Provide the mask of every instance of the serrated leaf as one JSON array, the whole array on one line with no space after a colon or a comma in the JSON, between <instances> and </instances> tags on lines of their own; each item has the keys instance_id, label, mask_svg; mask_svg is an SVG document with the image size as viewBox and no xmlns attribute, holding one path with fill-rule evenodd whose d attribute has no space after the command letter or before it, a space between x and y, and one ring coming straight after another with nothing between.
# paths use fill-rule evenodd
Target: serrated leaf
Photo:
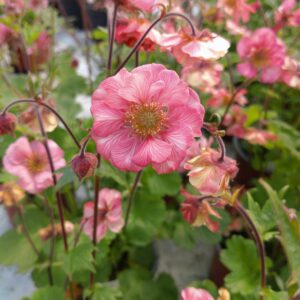
<instances>
[{"instance_id":1,"label":"serrated leaf","mask_svg":"<svg viewBox=\"0 0 300 300\"><path fill-rule=\"evenodd\" d=\"M45 288L41 288L34 292L31 298L31 300L63 300L65 299L64 295L64 291L62 288L56 287L43 287Z\"/></svg>"},{"instance_id":2,"label":"serrated leaf","mask_svg":"<svg viewBox=\"0 0 300 300\"><path fill-rule=\"evenodd\" d=\"M246 239L240 236L233 236L226 244L226 249L221 252L221 260L231 272L225 277L226 288L227 287L234 293L238 293L243 295L258 294L260 285L260 275L259 260L256 247L252 240Z\"/></svg>"},{"instance_id":3,"label":"serrated leaf","mask_svg":"<svg viewBox=\"0 0 300 300\"><path fill-rule=\"evenodd\" d=\"M98 284L95 286L93 295L91 299L94 300L117 300L121 299L122 295L122 294L121 290L115 287L111 287Z\"/></svg>"},{"instance_id":4,"label":"serrated leaf","mask_svg":"<svg viewBox=\"0 0 300 300\"><path fill-rule=\"evenodd\" d=\"M287 300L289 299L288 294L286 291L282 291L276 292L278 291L273 291L272 289L268 288L263 291L264 299L267 300Z\"/></svg>"},{"instance_id":5,"label":"serrated leaf","mask_svg":"<svg viewBox=\"0 0 300 300\"><path fill-rule=\"evenodd\" d=\"M300 225L298 221L299 220L295 220L296 224L291 222L290 221L286 212L276 192L269 184L262 180L259 181L264 187L267 192L273 206L273 211L278 227L280 231L280 240L285 251L291 270L291 283L297 283L300 287L300 240L299 231Z\"/></svg>"}]
</instances>

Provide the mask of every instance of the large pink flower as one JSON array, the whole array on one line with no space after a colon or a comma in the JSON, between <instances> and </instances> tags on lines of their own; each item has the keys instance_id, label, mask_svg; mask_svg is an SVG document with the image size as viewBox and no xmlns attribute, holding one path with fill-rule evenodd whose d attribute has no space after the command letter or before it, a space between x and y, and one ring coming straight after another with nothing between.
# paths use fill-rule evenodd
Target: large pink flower
<instances>
[{"instance_id":1,"label":"large pink flower","mask_svg":"<svg viewBox=\"0 0 300 300\"><path fill-rule=\"evenodd\" d=\"M237 48L238 53L243 63L238 64L237 68L240 74L248 78L254 78L258 74L261 81L265 83L274 83L280 76L281 72L281 68L284 62L285 54L285 48L281 41L278 40L274 32L268 28L261 28L254 31L251 36L243 37L239 42Z\"/></svg>"},{"instance_id":2,"label":"large pink flower","mask_svg":"<svg viewBox=\"0 0 300 300\"><path fill-rule=\"evenodd\" d=\"M121 170L138 171L151 164L158 173L165 173L175 171L185 156L187 150L191 145L195 136L200 136L204 114L204 110L196 93L187 86L179 77L176 72L167 69L163 66L158 64L150 64L135 68L132 72L122 69L118 74L103 81L93 95L91 111L94 118L94 124L92 130L92 136L96 143L98 152L106 159Z\"/></svg>"},{"instance_id":3,"label":"large pink flower","mask_svg":"<svg viewBox=\"0 0 300 300\"><path fill-rule=\"evenodd\" d=\"M185 288L181 293L181 300L214 300L210 293L203 289L199 289L191 287L187 288Z\"/></svg>"},{"instance_id":4,"label":"large pink flower","mask_svg":"<svg viewBox=\"0 0 300 300\"><path fill-rule=\"evenodd\" d=\"M97 211L98 218L96 234L97 241L103 239L108 229L116 233L120 231L124 224L122 214L121 195L119 191L113 189L103 188L99 193L98 198L99 196L98 213ZM92 240L93 236L94 216L94 201L90 201L84 204L83 218L81 223L83 224L83 230Z\"/></svg>"},{"instance_id":5,"label":"large pink flower","mask_svg":"<svg viewBox=\"0 0 300 300\"><path fill-rule=\"evenodd\" d=\"M29 142L26 137L21 137L9 146L3 158L3 163L5 170L9 173L19 177L18 184L29 193L36 194L41 192L47 188L54 185L50 166L45 148L42 142L38 141ZM50 140L48 142L54 165L55 170L64 167L66 163L63 157L64 154L62 150L54 141Z\"/></svg>"},{"instance_id":6,"label":"large pink flower","mask_svg":"<svg viewBox=\"0 0 300 300\"><path fill-rule=\"evenodd\" d=\"M183 64L193 64L198 62L201 60L216 60L224 56L227 52L231 44L225 39L220 36L206 29L200 32L197 32L196 36L190 35L183 31L178 33L162 34L159 43L162 49L162 50L166 50L171 52L179 63Z\"/></svg>"}]
</instances>

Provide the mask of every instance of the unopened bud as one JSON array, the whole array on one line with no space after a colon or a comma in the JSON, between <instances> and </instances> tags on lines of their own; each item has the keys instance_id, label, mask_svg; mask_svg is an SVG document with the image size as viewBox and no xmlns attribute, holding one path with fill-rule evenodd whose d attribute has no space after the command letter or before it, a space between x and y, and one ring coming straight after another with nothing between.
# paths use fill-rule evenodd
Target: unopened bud
<instances>
[{"instance_id":1,"label":"unopened bud","mask_svg":"<svg viewBox=\"0 0 300 300\"><path fill-rule=\"evenodd\" d=\"M82 155L81 154L77 155L72 159L71 164L72 168L74 172L80 180L82 179L93 175L98 163L98 159L97 158L94 154L90 153L87 152Z\"/></svg>"},{"instance_id":2,"label":"unopened bud","mask_svg":"<svg viewBox=\"0 0 300 300\"><path fill-rule=\"evenodd\" d=\"M17 120L16 116L10 113L3 113L5 114L0 114L0 135L11 134L14 132L16 126L16 122Z\"/></svg>"},{"instance_id":3,"label":"unopened bud","mask_svg":"<svg viewBox=\"0 0 300 300\"><path fill-rule=\"evenodd\" d=\"M47 227L41 228L38 232L38 234L41 240L44 241L45 241L55 236L63 236L61 224L55 224L53 227L50 223ZM64 224L66 234L68 235L73 232L74 228L74 224L68 221L65 221Z\"/></svg>"}]
</instances>

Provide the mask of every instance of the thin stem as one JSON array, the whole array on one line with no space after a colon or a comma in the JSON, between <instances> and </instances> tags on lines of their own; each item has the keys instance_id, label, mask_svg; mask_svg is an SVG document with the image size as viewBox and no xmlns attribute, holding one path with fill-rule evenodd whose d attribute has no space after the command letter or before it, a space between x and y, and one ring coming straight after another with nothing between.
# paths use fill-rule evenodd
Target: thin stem
<instances>
[{"instance_id":1,"label":"thin stem","mask_svg":"<svg viewBox=\"0 0 300 300\"><path fill-rule=\"evenodd\" d=\"M135 193L137 189L137 187L140 181L142 173L142 171L139 171L136 175L135 179L132 186L128 200L128 204L125 216L125 222L123 230L125 231L129 220L129 216L131 211L132 205L134 198Z\"/></svg>"},{"instance_id":2,"label":"thin stem","mask_svg":"<svg viewBox=\"0 0 300 300\"><path fill-rule=\"evenodd\" d=\"M90 138L90 135L88 135L85 139L85 140L82 145L80 151L79 155L80 155L81 158L84 156L85 150Z\"/></svg>"},{"instance_id":3,"label":"thin stem","mask_svg":"<svg viewBox=\"0 0 300 300\"><path fill-rule=\"evenodd\" d=\"M10 103L3 109L2 114L4 114L12 107L17 104L22 103L32 103L46 107L49 110L61 121L69 134L78 148L80 149L81 147L80 143L77 140L75 136L70 128L58 112L50 106L44 103L37 101L33 99L20 99L13 101Z\"/></svg>"},{"instance_id":4,"label":"thin stem","mask_svg":"<svg viewBox=\"0 0 300 300\"><path fill-rule=\"evenodd\" d=\"M151 30L161 21L171 17L178 17L182 18L188 22L191 28L192 34L194 36L196 36L196 31L194 26L190 19L184 15L179 13L168 13L168 14L161 16L154 21L145 32L141 37L136 43L130 52L122 63L120 64L115 73L116 74L123 68L132 56L139 48L144 41Z\"/></svg>"},{"instance_id":5,"label":"thin stem","mask_svg":"<svg viewBox=\"0 0 300 300\"><path fill-rule=\"evenodd\" d=\"M116 25L117 17L118 5L119 4L115 3L113 11L112 22L110 27L109 44L109 51L107 65L107 73L108 77L111 73L112 65L112 59L114 42Z\"/></svg>"},{"instance_id":6,"label":"thin stem","mask_svg":"<svg viewBox=\"0 0 300 300\"><path fill-rule=\"evenodd\" d=\"M251 230L256 243L256 245L258 249L260 260L261 281L261 290L265 289L266 283L266 276L265 255L265 251L263 242L253 222L244 207L237 201L236 201L234 205L236 209L245 220L249 226ZM261 295L260 296L260 300L263 300L265 296Z\"/></svg>"},{"instance_id":7,"label":"thin stem","mask_svg":"<svg viewBox=\"0 0 300 300\"><path fill-rule=\"evenodd\" d=\"M41 133L44 138L43 144L44 144L49 163L53 181L55 187L57 184L57 177L55 173L55 169L53 161L48 142L48 138L42 121L38 106L36 106L36 112ZM65 223L64 216L62 199L61 195L59 191L55 192L57 204L59 212L59 217L61 225L65 252L68 252L68 247L67 236L65 227Z\"/></svg>"}]
</instances>

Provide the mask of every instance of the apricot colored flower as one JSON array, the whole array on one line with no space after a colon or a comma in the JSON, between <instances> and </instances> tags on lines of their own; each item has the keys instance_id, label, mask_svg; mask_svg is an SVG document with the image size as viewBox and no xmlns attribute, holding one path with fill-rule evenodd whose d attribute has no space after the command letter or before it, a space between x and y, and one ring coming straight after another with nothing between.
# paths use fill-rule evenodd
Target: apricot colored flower
<instances>
[{"instance_id":1,"label":"apricot colored flower","mask_svg":"<svg viewBox=\"0 0 300 300\"><path fill-rule=\"evenodd\" d=\"M199 89L201 91L208 93L214 90L214 89L220 82L223 69L222 65L216 62L212 61L206 61L202 60L192 65L186 65L183 67L181 75L182 79L186 81L191 87Z\"/></svg>"},{"instance_id":2,"label":"apricot colored flower","mask_svg":"<svg viewBox=\"0 0 300 300\"><path fill-rule=\"evenodd\" d=\"M248 78L254 78L257 74L262 83L273 83L279 79L285 56L285 48L281 41L278 40L274 32L268 28L261 28L254 31L251 36L242 37L237 46L237 51L243 63L238 64L237 69L240 74Z\"/></svg>"},{"instance_id":3,"label":"apricot colored flower","mask_svg":"<svg viewBox=\"0 0 300 300\"><path fill-rule=\"evenodd\" d=\"M162 34L159 43L162 50L170 51L177 61L181 64L191 64L199 62L201 60L216 60L222 57L227 53L230 46L230 43L225 39L215 33L210 32L210 31L206 29L200 32L197 32L196 36L193 36L184 32L166 34Z\"/></svg>"},{"instance_id":4,"label":"apricot colored flower","mask_svg":"<svg viewBox=\"0 0 300 300\"><path fill-rule=\"evenodd\" d=\"M39 229L38 234L41 240L44 241L54 237L61 237L63 236L63 232L62 228L61 223L56 223L58 224L50 224L47 226L43 228ZM65 221L64 224L65 231L67 235L70 235L74 230L74 224L69 221Z\"/></svg>"},{"instance_id":5,"label":"apricot colored flower","mask_svg":"<svg viewBox=\"0 0 300 300\"><path fill-rule=\"evenodd\" d=\"M120 232L124 224L122 215L121 194L119 191L112 189L104 188L99 192L98 217L97 228L96 232L97 242L103 239L108 229L116 233ZM83 230L92 240L93 236L94 214L94 201L90 201L85 203L83 211L83 217L81 222L83 227Z\"/></svg>"},{"instance_id":6,"label":"apricot colored flower","mask_svg":"<svg viewBox=\"0 0 300 300\"><path fill-rule=\"evenodd\" d=\"M7 207L16 205L24 196L25 194L23 190L18 185L13 182L6 182L8 183L1 184L0 187L0 203L2 203Z\"/></svg>"},{"instance_id":7,"label":"apricot colored flower","mask_svg":"<svg viewBox=\"0 0 300 300\"><path fill-rule=\"evenodd\" d=\"M29 142L26 137L21 137L11 144L6 151L3 160L4 167L7 172L18 177L19 178L18 183L24 190L32 194L36 194L41 192L47 188L54 185L51 171L47 155L44 144L42 142L38 141ZM64 154L62 149L53 141L49 140L48 142L54 165L55 170L64 167L66 163L63 157Z\"/></svg>"},{"instance_id":8,"label":"apricot colored flower","mask_svg":"<svg viewBox=\"0 0 300 300\"><path fill-rule=\"evenodd\" d=\"M238 168L236 164L236 161L226 156L225 156L223 160L220 159L220 153L214 149L208 148L203 150L200 154L186 163L185 169L190 170L188 174L189 178L189 182L200 192L203 194L217 194L223 192L227 190L229 185L229 180L234 178L238 172Z\"/></svg>"},{"instance_id":9,"label":"apricot colored flower","mask_svg":"<svg viewBox=\"0 0 300 300\"><path fill-rule=\"evenodd\" d=\"M185 288L181 293L181 300L214 300L210 293L203 289L190 287L189 288Z\"/></svg>"},{"instance_id":10,"label":"apricot colored flower","mask_svg":"<svg viewBox=\"0 0 300 300\"><path fill-rule=\"evenodd\" d=\"M145 19L140 18L140 19L133 18L133 19L122 18L118 20L116 27L115 39L117 43L121 44L125 44L129 47L133 47L137 41L148 28L150 26L150 22ZM156 41L158 40L160 35L158 31L154 29L152 29L142 44L139 50L149 51L153 51L156 45Z\"/></svg>"},{"instance_id":11,"label":"apricot colored flower","mask_svg":"<svg viewBox=\"0 0 300 300\"><path fill-rule=\"evenodd\" d=\"M176 170L186 154L187 149L192 145L195 136L200 136L203 122L204 110L196 93L188 87L186 83L180 79L176 72L167 69L163 66L158 64L149 64L134 69L131 73L123 68L118 74L103 81L93 95L91 111L94 118L94 122L92 130L92 137L97 145L97 151L119 169L130 171L138 171L151 164L158 173L166 173Z\"/></svg>"}]
</instances>

